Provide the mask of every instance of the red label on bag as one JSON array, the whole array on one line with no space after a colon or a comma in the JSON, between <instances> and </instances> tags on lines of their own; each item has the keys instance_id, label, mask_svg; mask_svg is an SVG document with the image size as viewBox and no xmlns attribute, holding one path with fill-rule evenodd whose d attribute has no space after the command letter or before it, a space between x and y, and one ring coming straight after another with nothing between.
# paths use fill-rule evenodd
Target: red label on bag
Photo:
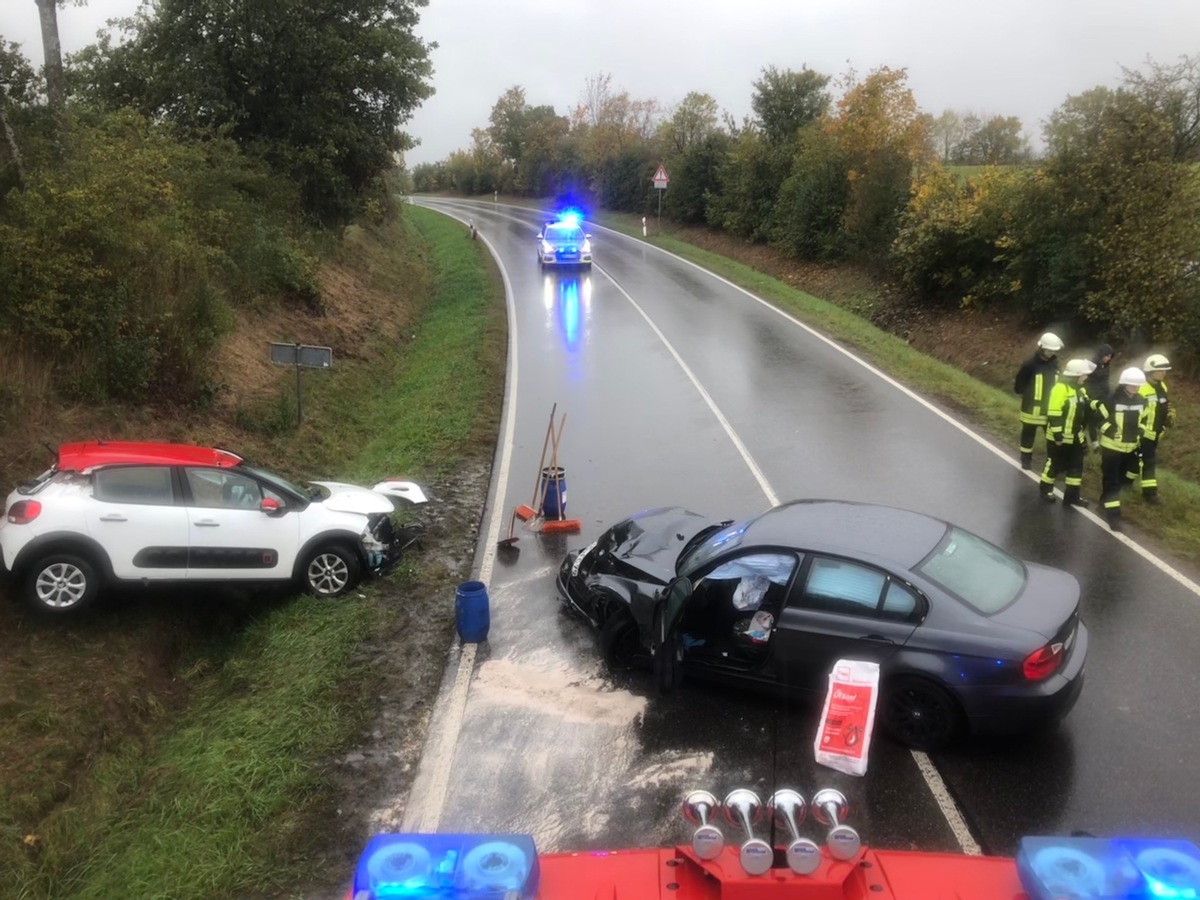
<instances>
[{"instance_id":1,"label":"red label on bag","mask_svg":"<svg viewBox=\"0 0 1200 900\"><path fill-rule=\"evenodd\" d=\"M872 707L873 687L869 685L840 682L835 679L832 684L828 703L821 730L819 746L822 751L860 759L863 755L866 745L865 737Z\"/></svg>"}]
</instances>

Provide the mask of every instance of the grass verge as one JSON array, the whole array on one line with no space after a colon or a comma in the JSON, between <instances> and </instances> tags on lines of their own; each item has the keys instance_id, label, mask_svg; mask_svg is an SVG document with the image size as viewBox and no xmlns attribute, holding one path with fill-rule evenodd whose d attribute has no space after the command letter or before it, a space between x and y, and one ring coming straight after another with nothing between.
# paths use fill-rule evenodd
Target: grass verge
<instances>
[{"instance_id":1,"label":"grass verge","mask_svg":"<svg viewBox=\"0 0 1200 900\"><path fill-rule=\"evenodd\" d=\"M169 667L170 690L148 692L139 711L144 726L82 747L90 735L114 724L98 710L76 709L64 716L45 700L22 704L19 682L3 685L20 713L0 725L0 745L18 747L35 733L52 735L44 754L5 771L7 810L0 810L0 880L5 898L195 898L287 895L297 884L329 882L328 855L322 855L334 831L338 799L327 763L358 743L375 708L380 674L377 654L363 653L364 646L396 634L419 616L430 630L434 672L423 688L433 697L452 623L448 613L438 618L405 598L427 596L428 568L445 567L412 554L388 580L340 603L281 596L264 598L158 597L154 605L112 610L98 627L38 631L45 648L84 643L70 659L80 666L82 651L104 655L107 635L136 636L149 620L153 629L176 628L169 639L179 650ZM393 470L434 475L490 463L503 380L504 330L502 291L478 244L464 240L462 228L433 212L406 206L403 219L358 243L362 272L385 280L391 268L416 253L423 284L408 287L416 325L407 342L373 347L306 386L304 424L292 433L266 437L258 448L282 469L333 472L348 479ZM171 622L164 624L163 603L175 603ZM467 534L473 521L454 523Z\"/></svg>"},{"instance_id":2,"label":"grass verge","mask_svg":"<svg viewBox=\"0 0 1200 900\"><path fill-rule=\"evenodd\" d=\"M1016 407L1012 394L985 384L954 366L917 351L900 338L874 326L854 312L787 285L737 261L713 253L664 233L642 238L640 216L606 213L593 216L597 222L627 235L654 244L706 268L779 307L820 332L846 346L884 372L940 406L1015 455L1017 451ZM1160 545L1165 552L1194 564L1200 563L1200 485L1159 467L1158 476L1163 502L1158 508L1146 507L1136 495L1122 502L1123 519L1148 536L1148 543ZM1099 491L1098 454L1091 454L1085 489ZM1178 453L1187 453L1193 438L1180 434Z\"/></svg>"}]
</instances>

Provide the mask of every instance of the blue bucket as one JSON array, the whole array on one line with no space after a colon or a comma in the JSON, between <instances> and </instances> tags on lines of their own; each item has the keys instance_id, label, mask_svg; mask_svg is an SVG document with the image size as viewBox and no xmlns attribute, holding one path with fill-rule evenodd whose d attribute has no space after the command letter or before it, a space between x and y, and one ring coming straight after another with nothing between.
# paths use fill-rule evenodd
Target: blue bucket
<instances>
[{"instance_id":1,"label":"blue bucket","mask_svg":"<svg viewBox=\"0 0 1200 900\"><path fill-rule=\"evenodd\" d=\"M468 581L460 584L456 590L455 613L457 631L462 643L486 641L490 623L489 600L486 585L479 581Z\"/></svg>"},{"instance_id":2,"label":"blue bucket","mask_svg":"<svg viewBox=\"0 0 1200 900\"><path fill-rule=\"evenodd\" d=\"M543 515L546 519L557 519L566 515L567 488L564 467L551 467L547 466L542 469Z\"/></svg>"}]
</instances>

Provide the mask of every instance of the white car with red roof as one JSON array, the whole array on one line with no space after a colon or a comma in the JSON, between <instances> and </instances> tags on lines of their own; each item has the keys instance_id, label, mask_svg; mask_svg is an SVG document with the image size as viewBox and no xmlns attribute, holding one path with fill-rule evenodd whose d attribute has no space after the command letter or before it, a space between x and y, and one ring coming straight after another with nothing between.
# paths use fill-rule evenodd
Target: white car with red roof
<instances>
[{"instance_id":1,"label":"white car with red roof","mask_svg":"<svg viewBox=\"0 0 1200 900\"><path fill-rule=\"evenodd\" d=\"M403 546L392 515L403 503L426 503L424 491L412 481L387 480L370 489L336 482L314 482L305 488L249 464L240 456L227 450L182 444L142 442L82 442L61 445L54 466L32 481L21 485L8 496L0 532L0 568L16 579L24 599L41 612L71 614L90 604L103 587L122 582L292 582L319 596L338 596L352 589L365 573L377 573L394 562Z\"/></svg>"}]
</instances>

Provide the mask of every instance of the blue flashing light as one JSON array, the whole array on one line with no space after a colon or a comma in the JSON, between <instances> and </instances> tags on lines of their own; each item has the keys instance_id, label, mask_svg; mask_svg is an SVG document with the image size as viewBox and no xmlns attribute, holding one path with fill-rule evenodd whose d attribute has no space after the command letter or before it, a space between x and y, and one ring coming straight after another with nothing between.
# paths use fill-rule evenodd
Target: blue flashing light
<instances>
[{"instance_id":1,"label":"blue flashing light","mask_svg":"<svg viewBox=\"0 0 1200 900\"><path fill-rule=\"evenodd\" d=\"M1178 840L1026 837L1022 839L1017 856L1017 868L1022 885L1032 900L1156 900L1163 897L1172 900L1200 900L1200 850L1190 842Z\"/></svg>"},{"instance_id":2,"label":"blue flashing light","mask_svg":"<svg viewBox=\"0 0 1200 900\"><path fill-rule=\"evenodd\" d=\"M441 900L489 900L493 898L516 898L532 900L538 891L539 871L536 849L531 836L499 834L380 834L371 838L360 856L355 872L352 896L364 895L374 900L437 898Z\"/></svg>"},{"instance_id":3,"label":"blue flashing light","mask_svg":"<svg viewBox=\"0 0 1200 900\"><path fill-rule=\"evenodd\" d=\"M580 210L573 208L567 208L560 211L557 216L557 221L563 224L573 226L579 226L585 217Z\"/></svg>"}]
</instances>

